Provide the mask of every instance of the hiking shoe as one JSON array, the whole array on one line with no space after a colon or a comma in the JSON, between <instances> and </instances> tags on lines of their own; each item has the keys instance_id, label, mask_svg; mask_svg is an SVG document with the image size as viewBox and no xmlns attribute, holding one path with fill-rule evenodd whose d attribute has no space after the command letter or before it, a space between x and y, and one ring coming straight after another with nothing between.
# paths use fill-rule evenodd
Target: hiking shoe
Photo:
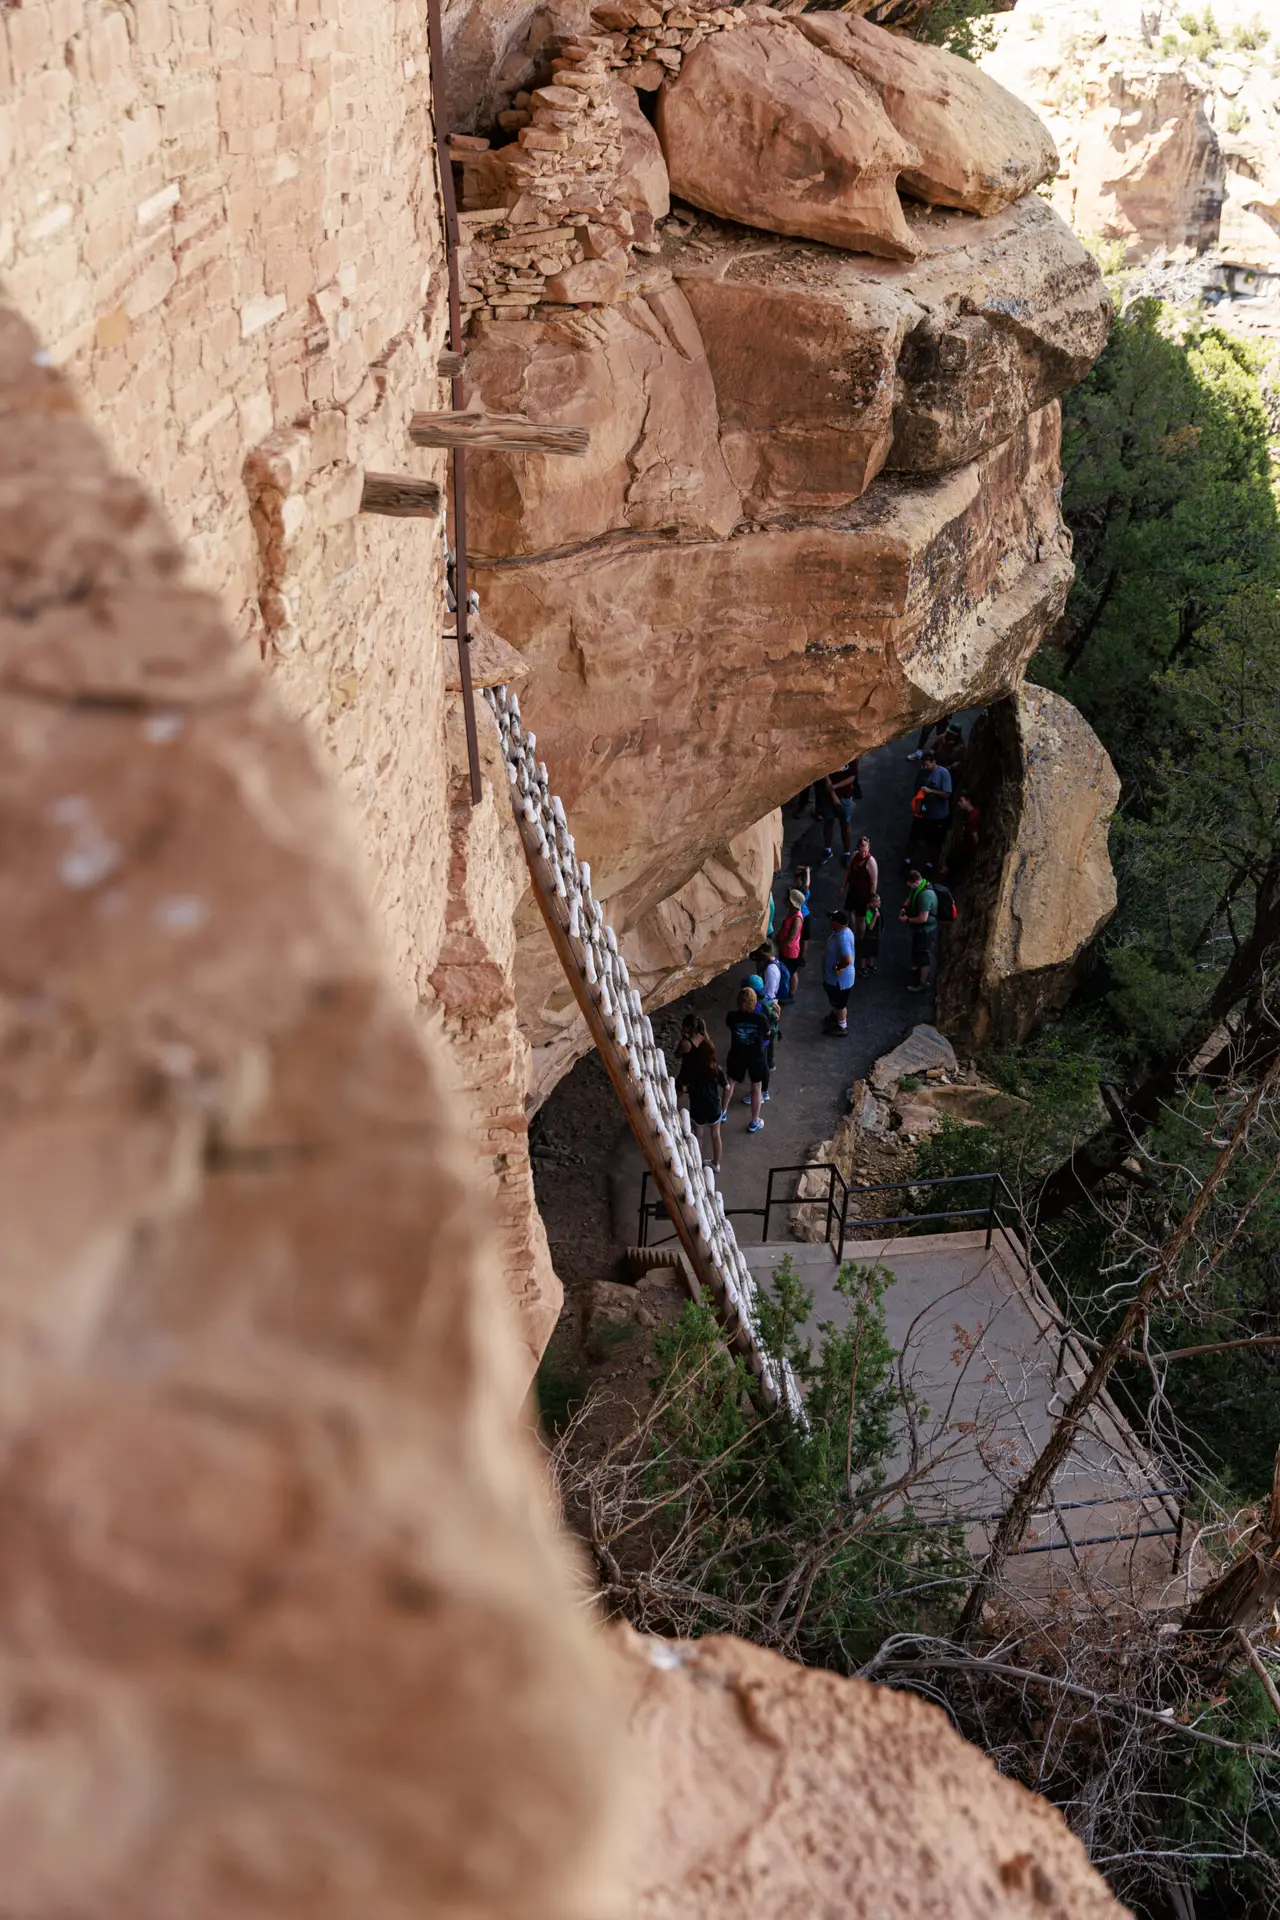
<instances>
[{"instance_id":1,"label":"hiking shoe","mask_svg":"<svg viewBox=\"0 0 1280 1920\"><path fill-rule=\"evenodd\" d=\"M922 984L912 983L907 986L906 991L913 993L920 993L926 991L926 987Z\"/></svg>"},{"instance_id":2,"label":"hiking shoe","mask_svg":"<svg viewBox=\"0 0 1280 1920\"><path fill-rule=\"evenodd\" d=\"M752 1102L752 1096L748 1094L742 1098L742 1104L750 1106ZM767 1091L762 1094L762 1101L769 1101L770 1095Z\"/></svg>"},{"instance_id":3,"label":"hiking shoe","mask_svg":"<svg viewBox=\"0 0 1280 1920\"><path fill-rule=\"evenodd\" d=\"M755 1134L762 1130L764 1126L764 1121L762 1117L751 1121L747 1129L748 1134Z\"/></svg>"},{"instance_id":4,"label":"hiking shoe","mask_svg":"<svg viewBox=\"0 0 1280 1920\"><path fill-rule=\"evenodd\" d=\"M821 854L818 864L823 864L833 857L833 848L825 848Z\"/></svg>"}]
</instances>

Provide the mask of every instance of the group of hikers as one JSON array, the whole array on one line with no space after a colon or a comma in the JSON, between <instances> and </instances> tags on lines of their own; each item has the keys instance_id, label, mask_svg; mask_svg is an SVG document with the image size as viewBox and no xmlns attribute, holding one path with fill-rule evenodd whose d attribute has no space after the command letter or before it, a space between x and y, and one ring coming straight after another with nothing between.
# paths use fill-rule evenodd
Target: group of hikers
<instances>
[{"instance_id":1,"label":"group of hikers","mask_svg":"<svg viewBox=\"0 0 1280 1920\"><path fill-rule=\"evenodd\" d=\"M755 950L726 1019L730 1041L723 1065L702 1015L686 1014L678 1043L677 1090L695 1128L709 1136L710 1164L718 1172L722 1158L722 1130L742 1086L741 1103L751 1109L747 1133L760 1133L785 1008L795 1000L809 956L812 878L809 865L796 866L777 928L771 907L769 936ZM923 730L908 761L919 768L905 870L905 894L896 916L910 931L910 993L925 994L935 974L939 923L956 918L954 897L942 878L962 872L971 863L978 845L978 812L967 792L954 788L966 754L962 731L949 718ZM875 975L879 961L882 912L879 868L868 833L853 837L853 803L862 796L857 759L817 782L813 809L824 830L820 865L833 856L836 827L840 828L845 868L836 904L830 909L822 956L822 985L829 1006L821 1030L831 1036L847 1036L849 1003L858 975ZM802 810L809 794L799 796Z\"/></svg>"}]
</instances>

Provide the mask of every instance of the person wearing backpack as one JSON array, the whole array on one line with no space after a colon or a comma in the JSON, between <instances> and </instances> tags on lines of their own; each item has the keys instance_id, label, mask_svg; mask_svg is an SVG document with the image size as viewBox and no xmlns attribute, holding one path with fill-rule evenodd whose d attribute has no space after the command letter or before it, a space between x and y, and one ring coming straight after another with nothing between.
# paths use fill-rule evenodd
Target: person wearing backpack
<instances>
[{"instance_id":1,"label":"person wearing backpack","mask_svg":"<svg viewBox=\"0 0 1280 1920\"><path fill-rule=\"evenodd\" d=\"M800 971L804 964L804 951L806 927L805 896L798 888L792 888L788 894L789 910L778 929L777 937L779 952L789 971L789 986L782 996L782 1003L787 1004L794 999L798 988Z\"/></svg>"},{"instance_id":2,"label":"person wearing backpack","mask_svg":"<svg viewBox=\"0 0 1280 1920\"><path fill-rule=\"evenodd\" d=\"M906 990L915 993L926 991L932 975L938 923L938 897L933 885L924 878L918 868L912 867L907 875L908 893L897 917L911 928L911 964L914 977Z\"/></svg>"},{"instance_id":3,"label":"person wearing backpack","mask_svg":"<svg viewBox=\"0 0 1280 1920\"><path fill-rule=\"evenodd\" d=\"M881 915L881 897L877 893L872 895L854 922L857 973L871 976L876 973L880 943Z\"/></svg>"}]
</instances>

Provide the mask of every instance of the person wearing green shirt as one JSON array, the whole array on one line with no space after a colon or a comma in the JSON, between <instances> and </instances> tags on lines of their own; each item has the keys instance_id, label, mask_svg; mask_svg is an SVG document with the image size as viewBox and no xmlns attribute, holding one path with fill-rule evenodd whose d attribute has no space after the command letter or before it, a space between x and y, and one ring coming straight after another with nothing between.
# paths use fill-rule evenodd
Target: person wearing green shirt
<instances>
[{"instance_id":1,"label":"person wearing green shirt","mask_svg":"<svg viewBox=\"0 0 1280 1920\"><path fill-rule=\"evenodd\" d=\"M911 992L924 992L929 985L933 970L938 924L938 902L936 893L917 868L912 868L907 875L908 895L899 911L898 919L911 927L911 959L913 978L907 990Z\"/></svg>"}]
</instances>

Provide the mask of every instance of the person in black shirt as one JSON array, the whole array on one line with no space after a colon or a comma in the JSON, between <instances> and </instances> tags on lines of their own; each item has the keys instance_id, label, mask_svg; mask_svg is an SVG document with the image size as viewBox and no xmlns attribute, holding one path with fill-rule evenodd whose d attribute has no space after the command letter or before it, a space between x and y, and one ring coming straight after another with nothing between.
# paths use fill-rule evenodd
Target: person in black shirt
<instances>
[{"instance_id":1,"label":"person in black shirt","mask_svg":"<svg viewBox=\"0 0 1280 1920\"><path fill-rule=\"evenodd\" d=\"M676 1082L677 1091L687 1102L691 1125L700 1132L704 1129L710 1129L711 1163L713 1171L720 1171L722 1154L721 1122L727 1102L727 1076L718 1063L715 1047L699 1018L690 1049L684 1053Z\"/></svg>"},{"instance_id":2,"label":"person in black shirt","mask_svg":"<svg viewBox=\"0 0 1280 1920\"><path fill-rule=\"evenodd\" d=\"M767 1070L767 1049L771 1036L771 1027L766 1015L758 1006L755 990L745 986L739 993L736 1006L725 1018L732 1038L726 1063L729 1085L723 1118L729 1110L739 1082L746 1078L751 1086L751 1119L747 1131L754 1134L762 1130L764 1123L761 1113L763 1086Z\"/></svg>"}]
</instances>

